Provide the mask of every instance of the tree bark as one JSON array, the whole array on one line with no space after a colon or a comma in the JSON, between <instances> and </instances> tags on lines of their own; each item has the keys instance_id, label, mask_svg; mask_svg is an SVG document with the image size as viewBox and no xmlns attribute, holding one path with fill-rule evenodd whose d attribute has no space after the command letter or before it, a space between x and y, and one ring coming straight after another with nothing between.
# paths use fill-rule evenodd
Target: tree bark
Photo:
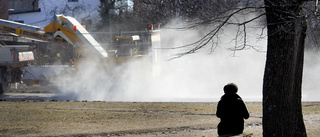
<instances>
[{"instance_id":1,"label":"tree bark","mask_svg":"<svg viewBox=\"0 0 320 137\"><path fill-rule=\"evenodd\" d=\"M305 126L303 120L301 101L301 92L304 52L304 44L306 28L305 18L301 14L300 1L294 0L265 0L268 33L267 56L263 86L263 135L267 137L302 137L307 136Z\"/></svg>"}]
</instances>

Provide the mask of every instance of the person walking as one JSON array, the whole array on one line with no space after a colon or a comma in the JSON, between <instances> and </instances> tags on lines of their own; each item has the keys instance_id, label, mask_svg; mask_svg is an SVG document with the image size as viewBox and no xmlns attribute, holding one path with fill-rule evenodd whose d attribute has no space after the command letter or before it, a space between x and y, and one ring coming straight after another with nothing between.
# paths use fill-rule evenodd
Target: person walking
<instances>
[{"instance_id":1,"label":"person walking","mask_svg":"<svg viewBox=\"0 0 320 137\"><path fill-rule=\"evenodd\" d=\"M237 93L238 89L237 85L233 83L228 83L230 84L225 85L223 89L225 94L223 95L218 103L217 108L216 115L219 119L220 117L220 122L218 125L218 135L221 136L235 135L242 134L244 129L244 119L248 119L249 117L249 113L247 109L245 104L242 99Z\"/></svg>"}]
</instances>

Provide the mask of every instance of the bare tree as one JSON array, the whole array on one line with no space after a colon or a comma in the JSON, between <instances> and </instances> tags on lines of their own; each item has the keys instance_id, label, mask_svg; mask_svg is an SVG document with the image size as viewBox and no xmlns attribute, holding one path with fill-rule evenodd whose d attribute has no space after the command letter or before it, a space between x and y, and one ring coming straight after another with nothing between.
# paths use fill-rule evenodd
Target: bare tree
<instances>
[{"instance_id":1,"label":"bare tree","mask_svg":"<svg viewBox=\"0 0 320 137\"><path fill-rule=\"evenodd\" d=\"M98 10L100 14L100 20L96 27L98 32L99 31L118 32L122 30L128 31L132 30L136 30L134 29L141 24L138 19L137 16L133 16L132 9L132 5L129 4L127 0L100 0L99 10Z\"/></svg>"},{"instance_id":2,"label":"bare tree","mask_svg":"<svg viewBox=\"0 0 320 137\"><path fill-rule=\"evenodd\" d=\"M305 45L306 29L307 29L305 15L301 12L304 1L302 0L265 0L268 34L268 44L267 57L264 77L263 90L263 132L264 136L293 136L300 137L307 136L303 118L301 102L301 90L303 70L304 50Z\"/></svg>"},{"instance_id":3,"label":"bare tree","mask_svg":"<svg viewBox=\"0 0 320 137\"><path fill-rule=\"evenodd\" d=\"M41 7L44 8L45 16L46 16L46 20L42 20L45 21L47 20L47 23L50 23L53 19L54 15L58 14L62 14L66 16L71 16L75 18L82 23L83 20L87 20L85 21L91 20L92 24L84 24L88 30L89 27L89 29L96 25L93 23L97 22L98 18L98 16L93 16L94 14L98 9L89 4L82 1L77 2L73 2L71 3L67 1L63 1L62 3L58 3L62 1L49 0L45 0L47 1L40 1L39 4L43 6Z\"/></svg>"},{"instance_id":4,"label":"bare tree","mask_svg":"<svg viewBox=\"0 0 320 137\"><path fill-rule=\"evenodd\" d=\"M179 19L186 20L189 22L193 22L197 20L206 21L206 20L214 18L219 15L223 14L230 9L232 9L240 4L241 2L233 0L228 1L222 0L202 0L198 1L190 0L152 0L154 1L148 0L134 0L134 13L138 18L139 22L146 22L149 24L166 24L172 19Z\"/></svg>"},{"instance_id":5,"label":"bare tree","mask_svg":"<svg viewBox=\"0 0 320 137\"><path fill-rule=\"evenodd\" d=\"M311 51L313 51L318 52L320 49L320 39L319 41L320 33L320 26L319 14L317 8L316 6L315 8L315 2L309 2L305 3L303 12L309 14L306 14L307 25L308 29L307 27L306 45L306 50Z\"/></svg>"}]
</instances>

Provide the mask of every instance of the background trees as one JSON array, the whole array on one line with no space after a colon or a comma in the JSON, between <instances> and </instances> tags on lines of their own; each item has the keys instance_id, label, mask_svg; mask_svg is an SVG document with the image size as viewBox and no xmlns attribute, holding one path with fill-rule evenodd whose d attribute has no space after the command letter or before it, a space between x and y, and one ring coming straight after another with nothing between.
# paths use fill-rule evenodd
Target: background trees
<instances>
[{"instance_id":1,"label":"background trees","mask_svg":"<svg viewBox=\"0 0 320 137\"><path fill-rule=\"evenodd\" d=\"M134 5L131 5L122 0L100 0L101 3L99 8L101 19L100 23L96 28L100 28L104 26L108 26L110 18L113 23L121 25L121 27L114 28L115 30L121 28L128 26L127 30L140 30L144 28L149 24L159 24L164 25L173 19L177 20L186 21L190 23L193 22L206 21L204 22L211 23L207 20L211 20L219 16L224 15L229 10L239 6L244 6L249 5L254 3L249 1L245 1L247 2L232 0L213 0L199 0L201 1L186 0L133 0ZM118 12L115 14L110 14L109 11L111 10L115 10ZM131 6L133 8L126 9ZM112 16L112 18L109 17Z\"/></svg>"},{"instance_id":2,"label":"background trees","mask_svg":"<svg viewBox=\"0 0 320 137\"><path fill-rule=\"evenodd\" d=\"M124 30L126 31L133 30L137 21L134 21L134 17L132 15L132 3L128 3L128 1L126 0L100 0L99 11L101 20L97 23L96 28L97 31L106 31L111 32Z\"/></svg>"}]
</instances>

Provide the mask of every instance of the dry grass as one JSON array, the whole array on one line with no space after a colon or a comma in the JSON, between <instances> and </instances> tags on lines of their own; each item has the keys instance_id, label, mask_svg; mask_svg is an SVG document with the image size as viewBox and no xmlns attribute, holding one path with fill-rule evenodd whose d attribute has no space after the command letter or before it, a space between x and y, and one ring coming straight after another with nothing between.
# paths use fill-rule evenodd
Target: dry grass
<instances>
[{"instance_id":1,"label":"dry grass","mask_svg":"<svg viewBox=\"0 0 320 137\"><path fill-rule=\"evenodd\" d=\"M104 136L111 135L116 136L118 135L136 137L141 136L191 136L217 136L216 129L219 120L215 115L217 103L150 103L120 102L0 102L0 136L69 136L92 135L100 135ZM303 109L309 136L320 136L319 130L320 120L320 102L308 102L303 104ZM246 122L246 132L252 132L257 136L262 136L261 125L262 108L260 103L253 103L246 103L251 116Z\"/></svg>"}]
</instances>

